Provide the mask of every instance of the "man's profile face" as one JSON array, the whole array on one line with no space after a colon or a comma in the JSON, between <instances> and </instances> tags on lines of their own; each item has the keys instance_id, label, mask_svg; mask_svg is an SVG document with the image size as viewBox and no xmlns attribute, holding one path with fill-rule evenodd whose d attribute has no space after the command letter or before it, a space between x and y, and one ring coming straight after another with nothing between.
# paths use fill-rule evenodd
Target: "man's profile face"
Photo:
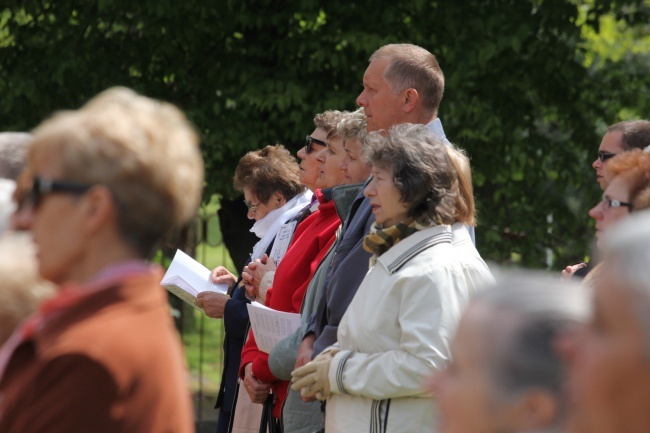
<instances>
[{"instance_id":1,"label":"man's profile face","mask_svg":"<svg viewBox=\"0 0 650 433\"><path fill-rule=\"evenodd\" d=\"M599 147L599 153L606 155L614 155L619 154L625 151L622 144L622 139L623 133L620 131L613 131L605 134ZM592 166L596 171L597 180L602 190L607 189L608 181L605 176L604 169L607 164L612 158L601 161L599 156L592 164Z\"/></svg>"},{"instance_id":2,"label":"man's profile face","mask_svg":"<svg viewBox=\"0 0 650 433\"><path fill-rule=\"evenodd\" d=\"M363 81L363 90L357 98L357 105L364 107L367 123L367 132L383 129L387 129L396 124L404 123L405 119L402 109L402 94L394 94L389 84L384 77L384 73L389 64L389 59L381 58L370 63L364 74Z\"/></svg>"}]
</instances>

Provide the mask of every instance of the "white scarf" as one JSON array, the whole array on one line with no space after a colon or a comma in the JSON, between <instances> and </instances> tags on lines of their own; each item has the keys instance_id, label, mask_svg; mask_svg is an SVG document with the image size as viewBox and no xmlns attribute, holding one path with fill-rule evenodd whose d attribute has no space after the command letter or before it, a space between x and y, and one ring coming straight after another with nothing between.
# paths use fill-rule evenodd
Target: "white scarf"
<instances>
[{"instance_id":1,"label":"white scarf","mask_svg":"<svg viewBox=\"0 0 650 433\"><path fill-rule=\"evenodd\" d=\"M266 251L278 232L281 226L291 219L311 201L312 192L309 189L304 192L299 194L290 200L281 207L270 212L266 216L255 223L250 231L260 238L254 247L251 256L253 260L261 257Z\"/></svg>"},{"instance_id":2,"label":"white scarf","mask_svg":"<svg viewBox=\"0 0 650 433\"><path fill-rule=\"evenodd\" d=\"M12 180L0 178L0 233L4 232L9 225L11 216L14 211L16 206L12 199L13 193L16 187L16 183Z\"/></svg>"}]
</instances>

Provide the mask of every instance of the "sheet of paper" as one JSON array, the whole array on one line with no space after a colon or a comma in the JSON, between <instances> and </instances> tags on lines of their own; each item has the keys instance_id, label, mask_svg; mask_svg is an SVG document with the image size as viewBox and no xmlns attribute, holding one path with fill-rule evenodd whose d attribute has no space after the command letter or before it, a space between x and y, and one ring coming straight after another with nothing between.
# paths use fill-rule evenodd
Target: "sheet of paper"
<instances>
[{"instance_id":1,"label":"sheet of paper","mask_svg":"<svg viewBox=\"0 0 650 433\"><path fill-rule=\"evenodd\" d=\"M289 223L283 224L280 228L275 238L271 252L270 256L272 257L277 266L285 254L291 242L293 235L297 223L298 222L294 221Z\"/></svg>"},{"instance_id":2,"label":"sheet of paper","mask_svg":"<svg viewBox=\"0 0 650 433\"><path fill-rule=\"evenodd\" d=\"M247 305L248 312L258 349L266 353L270 353L271 349L280 341L295 331L300 325L300 314L294 313L283 312L271 309L257 302L253 302Z\"/></svg>"},{"instance_id":3,"label":"sheet of paper","mask_svg":"<svg viewBox=\"0 0 650 433\"><path fill-rule=\"evenodd\" d=\"M228 287L226 284L212 284L210 280L210 270L179 249L176 253L160 284L185 302L195 307L196 298L199 292L212 291L226 294Z\"/></svg>"}]
</instances>

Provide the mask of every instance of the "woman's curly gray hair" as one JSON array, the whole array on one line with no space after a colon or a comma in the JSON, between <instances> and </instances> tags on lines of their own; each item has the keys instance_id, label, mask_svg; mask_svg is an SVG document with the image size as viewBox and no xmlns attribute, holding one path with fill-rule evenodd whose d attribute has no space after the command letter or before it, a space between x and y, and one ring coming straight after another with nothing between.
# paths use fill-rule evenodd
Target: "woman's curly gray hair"
<instances>
[{"instance_id":1,"label":"woman's curly gray hair","mask_svg":"<svg viewBox=\"0 0 650 433\"><path fill-rule=\"evenodd\" d=\"M409 217L413 217L419 222L429 224L433 222L440 224L452 224L456 222L456 202L458 194L458 173L448 154L444 143L432 135L425 125L415 124L400 124L392 127L387 131L377 131L367 134L362 155L365 161L379 168L393 172L393 181L400 194L402 202L409 204Z\"/></svg>"},{"instance_id":2,"label":"woman's curly gray hair","mask_svg":"<svg viewBox=\"0 0 650 433\"><path fill-rule=\"evenodd\" d=\"M366 122L366 118L363 107L362 107L353 112L346 113L339 122L337 126L337 135L346 139L357 139L362 146L367 133L366 130L367 123Z\"/></svg>"}]
</instances>

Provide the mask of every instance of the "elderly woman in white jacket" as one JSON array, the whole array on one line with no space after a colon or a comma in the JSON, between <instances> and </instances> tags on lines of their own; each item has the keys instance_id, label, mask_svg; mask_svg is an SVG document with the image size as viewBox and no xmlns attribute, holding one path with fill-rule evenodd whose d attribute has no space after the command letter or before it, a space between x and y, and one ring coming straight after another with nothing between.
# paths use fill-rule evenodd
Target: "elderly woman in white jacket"
<instances>
[{"instance_id":1,"label":"elderly woman in white jacket","mask_svg":"<svg viewBox=\"0 0 650 433\"><path fill-rule=\"evenodd\" d=\"M485 282L492 281L491 273L480 257L464 257L469 251L452 246L452 226L457 220L457 204L459 192L458 172L443 143L432 137L424 126L405 124L392 127L387 134L373 133L368 136L363 156L372 164L372 178L365 190L377 221L364 241L364 247L374 254L370 262L370 269L339 325L337 345L330 347L310 363L293 372L293 389L300 389L303 396L315 395L326 400L326 432L430 432L435 430L435 414L424 386L426 379L433 371L443 369L449 358L449 341L472 292Z\"/></svg>"}]
</instances>

